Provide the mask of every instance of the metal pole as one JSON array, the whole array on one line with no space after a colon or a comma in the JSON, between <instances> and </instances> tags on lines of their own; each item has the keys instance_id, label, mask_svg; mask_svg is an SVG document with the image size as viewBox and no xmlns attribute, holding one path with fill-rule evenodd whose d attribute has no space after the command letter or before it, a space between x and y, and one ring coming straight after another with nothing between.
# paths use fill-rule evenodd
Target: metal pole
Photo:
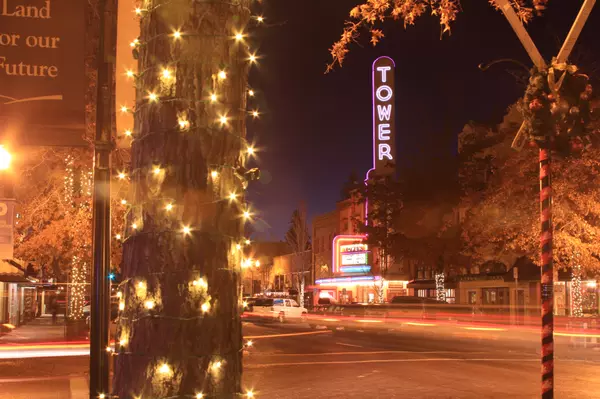
<instances>
[{"instance_id":1,"label":"metal pole","mask_svg":"<svg viewBox=\"0 0 600 399\"><path fill-rule=\"evenodd\" d=\"M548 140L539 150L539 163L541 226L541 235L540 239L541 249L541 301L542 331L541 365L542 383L542 399L553 399L554 372L553 353L553 309L554 305L553 290L553 255L552 206L551 171L551 153Z\"/></svg>"},{"instance_id":2,"label":"metal pole","mask_svg":"<svg viewBox=\"0 0 600 399\"><path fill-rule=\"evenodd\" d=\"M93 239L92 243L93 257L92 280L91 311L90 377L90 399L97 399L102 394L109 396L109 354L106 350L109 340L109 313L110 287L108 275L110 267L110 163L112 120L111 110L113 90L112 77L113 73L112 56L113 8L114 0L101 0L99 4L100 30L98 52L97 100L94 169L93 226Z\"/></svg>"}]
</instances>

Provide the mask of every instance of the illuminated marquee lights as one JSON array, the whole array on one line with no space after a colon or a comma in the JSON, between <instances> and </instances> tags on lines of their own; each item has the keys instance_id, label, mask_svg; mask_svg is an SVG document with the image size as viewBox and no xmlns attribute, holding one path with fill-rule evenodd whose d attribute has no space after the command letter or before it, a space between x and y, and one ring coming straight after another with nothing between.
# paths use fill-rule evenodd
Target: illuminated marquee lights
<instances>
[{"instance_id":1,"label":"illuminated marquee lights","mask_svg":"<svg viewBox=\"0 0 600 399\"><path fill-rule=\"evenodd\" d=\"M332 269L333 273L337 273L344 272L339 268L343 265L342 260L342 256L344 252L341 247L356 247L357 245L361 245L366 238L366 236L362 235L337 235L333 240L333 250Z\"/></svg>"},{"instance_id":2,"label":"illuminated marquee lights","mask_svg":"<svg viewBox=\"0 0 600 399\"><path fill-rule=\"evenodd\" d=\"M368 250L368 244L358 243L356 244L344 245L340 245L340 251L344 253L357 252L363 252Z\"/></svg>"},{"instance_id":3,"label":"illuminated marquee lights","mask_svg":"<svg viewBox=\"0 0 600 399\"><path fill-rule=\"evenodd\" d=\"M360 265L356 266L341 266L340 269L342 273L353 274L365 274L370 272L371 270L371 266L367 265Z\"/></svg>"},{"instance_id":4,"label":"illuminated marquee lights","mask_svg":"<svg viewBox=\"0 0 600 399\"><path fill-rule=\"evenodd\" d=\"M368 261L367 253L365 252L361 252L363 253L349 253L351 254L342 253L341 258L341 265L343 266L358 265L367 265Z\"/></svg>"},{"instance_id":5,"label":"illuminated marquee lights","mask_svg":"<svg viewBox=\"0 0 600 399\"><path fill-rule=\"evenodd\" d=\"M394 173L395 169L394 165L395 157L395 139L394 135L395 127L395 87L394 83L395 65L394 61L388 57L381 57L374 61L372 70L373 88L373 134L374 150L373 159L374 163L373 167L377 172L378 175L389 175Z\"/></svg>"},{"instance_id":6,"label":"illuminated marquee lights","mask_svg":"<svg viewBox=\"0 0 600 399\"><path fill-rule=\"evenodd\" d=\"M372 281L378 280L381 278L378 276L357 276L355 277L341 277L333 278L319 279L314 282L318 285L328 285L344 283L355 283L366 282L368 283Z\"/></svg>"}]
</instances>

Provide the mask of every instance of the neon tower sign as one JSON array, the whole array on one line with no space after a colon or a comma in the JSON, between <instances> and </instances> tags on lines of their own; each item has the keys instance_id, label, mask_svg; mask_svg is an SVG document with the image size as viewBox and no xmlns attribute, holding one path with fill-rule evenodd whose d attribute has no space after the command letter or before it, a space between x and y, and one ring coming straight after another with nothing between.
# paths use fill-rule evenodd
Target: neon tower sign
<instances>
[{"instance_id":1,"label":"neon tower sign","mask_svg":"<svg viewBox=\"0 0 600 399\"><path fill-rule=\"evenodd\" d=\"M373 162L374 162L373 169L377 175L391 175L395 173L395 81L395 63L390 57L379 57L374 63L372 68L373 90Z\"/></svg>"}]
</instances>

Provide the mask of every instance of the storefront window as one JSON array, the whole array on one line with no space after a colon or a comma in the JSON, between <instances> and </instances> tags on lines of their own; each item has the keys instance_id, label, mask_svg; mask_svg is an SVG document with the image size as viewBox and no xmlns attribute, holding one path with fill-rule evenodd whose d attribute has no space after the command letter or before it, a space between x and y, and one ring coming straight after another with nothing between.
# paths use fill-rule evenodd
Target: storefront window
<instances>
[{"instance_id":1,"label":"storefront window","mask_svg":"<svg viewBox=\"0 0 600 399\"><path fill-rule=\"evenodd\" d=\"M285 281L285 276L283 275L276 275L274 279L274 291L278 292L282 292L284 291Z\"/></svg>"},{"instance_id":2,"label":"storefront window","mask_svg":"<svg viewBox=\"0 0 600 399\"><path fill-rule=\"evenodd\" d=\"M476 291L468 291L468 304L473 305L477 303L477 295Z\"/></svg>"},{"instance_id":3,"label":"storefront window","mask_svg":"<svg viewBox=\"0 0 600 399\"><path fill-rule=\"evenodd\" d=\"M483 304L486 305L508 305L509 303L508 292L508 288L482 288Z\"/></svg>"}]
</instances>

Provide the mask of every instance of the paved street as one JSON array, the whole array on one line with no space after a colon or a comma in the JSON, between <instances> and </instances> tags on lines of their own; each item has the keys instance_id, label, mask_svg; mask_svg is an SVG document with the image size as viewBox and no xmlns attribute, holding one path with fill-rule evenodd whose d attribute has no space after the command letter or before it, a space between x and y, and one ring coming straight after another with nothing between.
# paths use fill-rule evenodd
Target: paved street
<instances>
[{"instance_id":1,"label":"paved street","mask_svg":"<svg viewBox=\"0 0 600 399\"><path fill-rule=\"evenodd\" d=\"M253 341L253 345L246 357L244 387L255 390L257 398L407 398L532 398L539 397L539 358L535 351L538 340L503 340L494 332L474 332L469 335L446 336L424 329L397 333L333 332L326 330L314 330L298 325L261 325L245 324L245 336ZM9 359L0 361L0 398L13 399L86 399L86 375L88 356L33 359ZM557 398L598 398L600 390L600 353L593 349L569 349L568 340L559 340L557 346L556 376Z\"/></svg>"}]
</instances>

